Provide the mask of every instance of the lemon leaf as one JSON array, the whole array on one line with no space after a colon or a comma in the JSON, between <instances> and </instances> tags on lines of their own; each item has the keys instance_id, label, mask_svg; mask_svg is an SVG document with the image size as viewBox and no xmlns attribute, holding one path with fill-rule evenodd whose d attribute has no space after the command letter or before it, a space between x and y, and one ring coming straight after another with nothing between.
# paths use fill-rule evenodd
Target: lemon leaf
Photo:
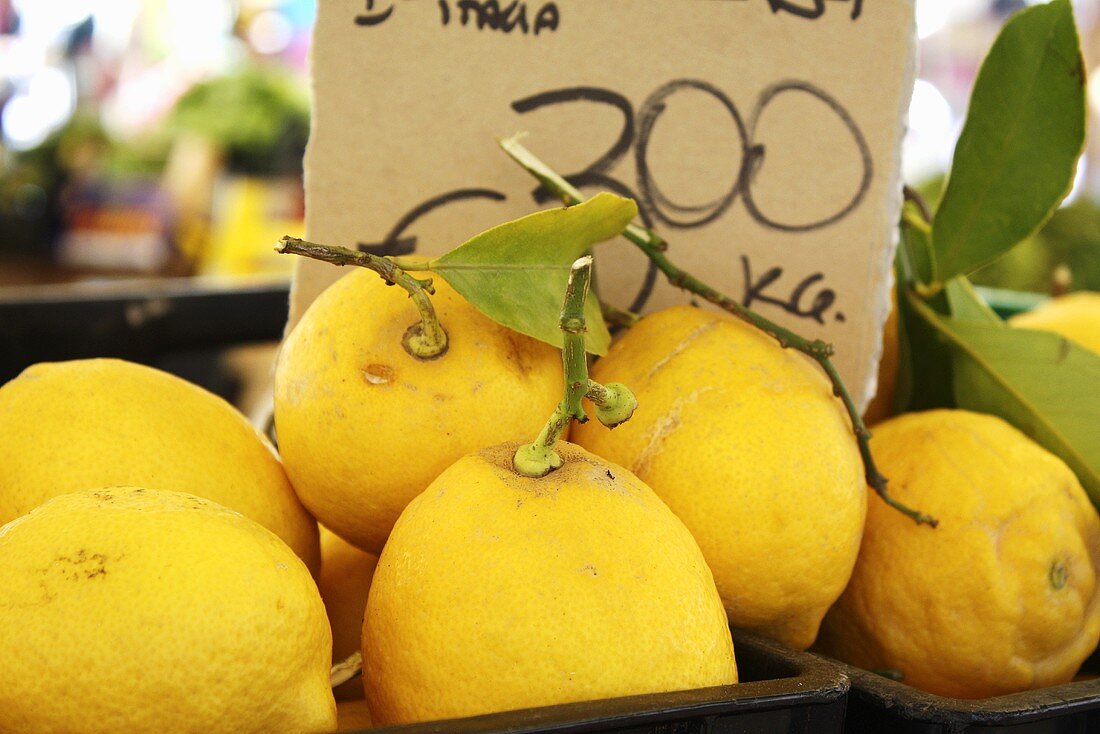
<instances>
[{"instance_id":1,"label":"lemon leaf","mask_svg":"<svg viewBox=\"0 0 1100 734\"><path fill-rule=\"evenodd\" d=\"M1003 321L976 292L968 279L964 275L949 280L945 287L945 292L952 316L960 320L965 321L989 324L1007 328Z\"/></svg>"},{"instance_id":2,"label":"lemon leaf","mask_svg":"<svg viewBox=\"0 0 1100 734\"><path fill-rule=\"evenodd\" d=\"M1002 324L942 316L916 299L909 299L914 311L943 338L951 352L955 402L961 408L1000 416L1065 461L1075 473L1096 505L1100 506L1100 396L1095 386L1100 385L1100 356L1056 334L1019 328L1005 328Z\"/></svg>"},{"instance_id":3,"label":"lemon leaf","mask_svg":"<svg viewBox=\"0 0 1100 734\"><path fill-rule=\"evenodd\" d=\"M943 283L955 275L969 273L1001 255L1039 229L1071 188L1076 162L1084 147L1086 111L1084 67L1070 0L1055 0L1019 12L1005 25L983 63L972 94L968 116L956 148L949 180L932 226L936 282Z\"/></svg>"},{"instance_id":4,"label":"lemon leaf","mask_svg":"<svg viewBox=\"0 0 1100 734\"><path fill-rule=\"evenodd\" d=\"M1070 0L1056 0L1015 14L1001 32L981 67L942 201L932 227L937 282L943 283L956 275L973 272L1037 231L1069 192L1078 158L1085 145L1085 68Z\"/></svg>"},{"instance_id":5,"label":"lemon leaf","mask_svg":"<svg viewBox=\"0 0 1100 734\"><path fill-rule=\"evenodd\" d=\"M952 405L951 384L951 361L949 353L932 328L914 313L909 301L918 297L910 290L913 283L924 282L924 276L932 274L932 259L930 233L927 225L912 215L911 207L907 205L901 228L901 236L895 262L897 276L896 301L898 316L899 363L894 406L896 412L917 411ZM934 297L937 304L946 307L946 300L942 293Z\"/></svg>"},{"instance_id":6,"label":"lemon leaf","mask_svg":"<svg viewBox=\"0 0 1100 734\"><path fill-rule=\"evenodd\" d=\"M451 251L429 262L429 269L443 278L475 307L491 319L519 332L561 348L563 337L558 322L570 269L573 262L596 244L619 235L638 214L635 201L607 193L602 193L572 207L541 211L487 230ZM596 354L605 354L611 338L603 320L598 300L590 293L585 309L587 325L586 350Z\"/></svg>"}]
</instances>

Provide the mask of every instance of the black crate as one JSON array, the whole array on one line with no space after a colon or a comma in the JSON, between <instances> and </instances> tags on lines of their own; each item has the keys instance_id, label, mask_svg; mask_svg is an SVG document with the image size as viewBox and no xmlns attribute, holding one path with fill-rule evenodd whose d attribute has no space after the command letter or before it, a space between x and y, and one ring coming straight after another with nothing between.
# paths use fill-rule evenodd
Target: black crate
<instances>
[{"instance_id":1,"label":"black crate","mask_svg":"<svg viewBox=\"0 0 1100 734\"><path fill-rule=\"evenodd\" d=\"M740 684L664 694L643 695L522 710L439 722L364 730L372 734L434 734L444 732L458 734L483 734L493 732L554 733L604 732L686 734L697 732L719 732L726 734L832 733L844 731L845 703L849 682L840 669L815 655L795 651L748 633L734 632Z\"/></svg>"},{"instance_id":2,"label":"black crate","mask_svg":"<svg viewBox=\"0 0 1100 734\"><path fill-rule=\"evenodd\" d=\"M852 682L848 698L847 731L856 734L965 734L1080 734L1100 732L1100 677L1010 695L974 700L947 698L927 693L868 671L836 663ZM1082 677L1100 674L1100 655L1095 654L1082 666Z\"/></svg>"},{"instance_id":3,"label":"black crate","mask_svg":"<svg viewBox=\"0 0 1100 734\"><path fill-rule=\"evenodd\" d=\"M15 287L0 290L0 385L11 379L32 363L95 357L116 357L153 365L169 354L190 350L213 349L241 343L279 340L286 323L289 281L262 279L238 280L179 278L171 279L85 283L56 286Z\"/></svg>"}]
</instances>

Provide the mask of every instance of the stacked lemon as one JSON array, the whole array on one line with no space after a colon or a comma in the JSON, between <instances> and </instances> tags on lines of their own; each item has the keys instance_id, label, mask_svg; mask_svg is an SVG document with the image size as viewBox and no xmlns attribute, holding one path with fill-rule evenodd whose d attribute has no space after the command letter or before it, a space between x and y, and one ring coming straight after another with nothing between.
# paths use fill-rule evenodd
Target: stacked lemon
<instances>
[{"instance_id":1,"label":"stacked lemon","mask_svg":"<svg viewBox=\"0 0 1100 734\"><path fill-rule=\"evenodd\" d=\"M91 360L34 366L0 389L0 518L12 520L0 532L0 661L0 730L72 732L158 731L323 731L335 727L335 704L328 684L332 639L312 573L319 561L316 523L300 505L271 446L226 402L188 383L153 369L114 360Z\"/></svg>"}]
</instances>

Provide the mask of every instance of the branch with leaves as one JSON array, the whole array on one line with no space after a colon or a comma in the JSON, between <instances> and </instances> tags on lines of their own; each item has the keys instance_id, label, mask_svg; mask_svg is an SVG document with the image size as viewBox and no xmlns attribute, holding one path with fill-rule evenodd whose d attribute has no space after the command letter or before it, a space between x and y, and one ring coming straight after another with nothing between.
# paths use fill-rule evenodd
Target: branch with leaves
<instances>
[{"instance_id":1,"label":"branch with leaves","mask_svg":"<svg viewBox=\"0 0 1100 734\"><path fill-rule=\"evenodd\" d=\"M1063 459L1078 477L1096 505L1100 506L1100 409L1100 357L1054 334L1007 327L974 290L967 276L1007 253L1041 228L1069 192L1085 139L1086 98L1084 68L1070 0L1054 0L1016 13L1003 28L980 68L942 199L934 208L913 192L908 193L897 260L901 360L896 409L907 411L957 407L999 416Z\"/></svg>"},{"instance_id":2,"label":"branch with leaves","mask_svg":"<svg viewBox=\"0 0 1100 734\"><path fill-rule=\"evenodd\" d=\"M677 267L667 256L668 242L649 229L631 223L621 234L639 247L665 276L671 285L686 290L727 311L773 337L782 347L795 349L807 355L821 366L831 381L834 393L843 403L851 421L863 463L867 483L887 504L920 524L938 525L935 519L903 504L894 498L887 489L887 478L877 469L869 444L870 434L855 403L830 358L833 353L832 346L821 340L808 340L761 316L687 272ZM578 190L521 144L518 136L498 141L506 153L567 206L579 205L587 199Z\"/></svg>"}]
</instances>

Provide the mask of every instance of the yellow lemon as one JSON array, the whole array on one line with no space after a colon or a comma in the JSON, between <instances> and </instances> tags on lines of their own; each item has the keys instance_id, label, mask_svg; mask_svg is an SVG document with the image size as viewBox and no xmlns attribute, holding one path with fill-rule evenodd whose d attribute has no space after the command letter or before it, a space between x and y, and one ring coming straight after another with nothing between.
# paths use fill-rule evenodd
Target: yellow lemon
<instances>
[{"instance_id":1,"label":"yellow lemon","mask_svg":"<svg viewBox=\"0 0 1100 734\"><path fill-rule=\"evenodd\" d=\"M401 342L407 329L420 319L403 290L388 288L374 272L357 269L337 281L311 305L282 347L275 374L275 422L280 451L295 490L320 522L359 548L378 554L401 510L445 468L466 453L518 436L535 435L560 398L562 375L559 351L488 320L442 281L431 301L449 338L449 351L434 360L417 359L406 352Z\"/></svg>"},{"instance_id":2,"label":"yellow lemon","mask_svg":"<svg viewBox=\"0 0 1100 734\"><path fill-rule=\"evenodd\" d=\"M827 617L822 632L821 649L863 668L899 670L906 684L940 695L971 698L987 697L1070 681L1082 661L1094 650L1100 637L1100 603L1096 576L1100 553L1100 522L1077 479L1062 461L998 418L955 409L902 415L878 426L871 446L896 498L940 519L938 529L921 526L878 502L871 503L863 546L849 587Z\"/></svg>"},{"instance_id":3,"label":"yellow lemon","mask_svg":"<svg viewBox=\"0 0 1100 734\"><path fill-rule=\"evenodd\" d=\"M710 566L732 625L757 631L792 646L805 649L815 638L823 614L845 587L857 554L867 504L861 460L848 418L824 376L801 354L781 348L765 334L730 316L684 306L653 313L631 328L594 367L592 379L622 381L635 392L640 406L631 420L610 433L592 422L573 428L576 442L596 454L627 467L653 488L692 532Z\"/></svg>"},{"instance_id":4,"label":"yellow lemon","mask_svg":"<svg viewBox=\"0 0 1100 734\"><path fill-rule=\"evenodd\" d=\"M363 616L374 571L378 561L377 556L362 551L344 541L326 528L321 527L321 568L318 580L318 586L327 611L333 638L333 661L341 661L361 650L361 633L363 625ZM339 685L334 691L337 700L348 700L363 697L361 680L357 678Z\"/></svg>"},{"instance_id":5,"label":"yellow lemon","mask_svg":"<svg viewBox=\"0 0 1100 734\"><path fill-rule=\"evenodd\" d=\"M317 525L298 500L270 443L236 410L220 398L177 377L149 367L113 359L94 359L34 365L0 389L0 523L8 522L58 494L113 485L128 485L193 493L236 510L271 530L286 542L314 571L320 562Z\"/></svg>"},{"instance_id":6,"label":"yellow lemon","mask_svg":"<svg viewBox=\"0 0 1100 734\"><path fill-rule=\"evenodd\" d=\"M517 444L507 444L462 458L437 478L402 514L381 556L370 593L364 627L365 688L376 725L441 719L558 703L734 683L737 679L731 638L711 574L692 536L651 490L626 470L564 442L557 444L565 466L541 479L522 478L511 466Z\"/></svg>"},{"instance_id":7,"label":"yellow lemon","mask_svg":"<svg viewBox=\"0 0 1100 734\"><path fill-rule=\"evenodd\" d=\"M1068 294L1051 300L1031 311L1019 314L1010 319L1010 324L1016 327L1054 332L1100 355L1100 293L1082 291Z\"/></svg>"},{"instance_id":8,"label":"yellow lemon","mask_svg":"<svg viewBox=\"0 0 1100 734\"><path fill-rule=\"evenodd\" d=\"M244 516L191 494L116 487L60 496L0 529L0 731L66 732L316 732L336 729L336 709L328 681L331 639L322 602L307 568L279 538Z\"/></svg>"}]
</instances>

